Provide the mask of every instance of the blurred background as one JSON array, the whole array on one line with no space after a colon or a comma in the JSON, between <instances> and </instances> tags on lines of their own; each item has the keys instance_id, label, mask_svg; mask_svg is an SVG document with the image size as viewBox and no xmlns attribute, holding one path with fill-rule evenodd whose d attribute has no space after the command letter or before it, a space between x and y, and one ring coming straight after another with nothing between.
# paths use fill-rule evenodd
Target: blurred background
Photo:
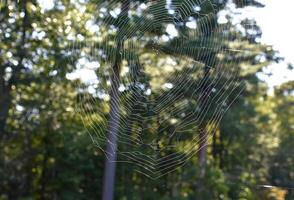
<instances>
[{"instance_id":1,"label":"blurred background","mask_svg":"<svg viewBox=\"0 0 294 200\"><path fill-rule=\"evenodd\" d=\"M113 199L123 200L134 199L174 199L213 200L217 199L248 200L294 200L294 73L293 69L294 57L292 51L294 29L291 25L293 17L293 1L289 0L197 0L155 0L151 1L139 0L108 1L92 0L0 0L0 200L29 199L102 199L105 172L105 154L107 134L115 133L107 125L109 121L119 125L118 129L132 135L143 122L139 120L151 116L143 105L130 102L131 95L139 94L144 97L140 102L156 99L166 92L171 95L165 109L158 117L147 122L143 130L145 139L164 132L154 130L164 126L167 130L175 130L174 122L183 123L191 119L183 117L195 110L202 111L201 102L206 100L207 87L203 86L198 92L181 87L179 81L185 81L195 88L203 81L208 82L219 74L210 72L208 68L216 68L220 62L226 72L234 71L233 84L224 88L229 78L224 75L210 90L212 94L229 92L222 105L225 112L220 122L216 123L210 118L211 112L204 116L198 130L191 126L182 131L183 136L178 140L176 149L160 150L161 146L157 146L160 157L173 153L186 156L181 145L186 144L195 147L197 154L174 168L173 172L158 171L160 178L153 180L138 171L136 165L117 161L116 171L110 171L115 177L114 186L104 190L114 194ZM201 64L194 70L186 71L188 58ZM201 130L207 130L213 127L210 137L201 135ZM156 136L158 145L167 142L164 136ZM129 152L131 147L120 144L118 139L118 148ZM177 115L169 112L180 105L181 113ZM198 135L204 142L194 142L190 140ZM97 128L105 135L100 143ZM119 115L114 110L115 105L122 107ZM179 101L175 96L179 93L184 95ZM149 153L148 149L141 147L142 153ZM129 122L126 129L120 122ZM199 47L208 49L203 52ZM139 82L142 87L136 87Z\"/></svg>"}]
</instances>

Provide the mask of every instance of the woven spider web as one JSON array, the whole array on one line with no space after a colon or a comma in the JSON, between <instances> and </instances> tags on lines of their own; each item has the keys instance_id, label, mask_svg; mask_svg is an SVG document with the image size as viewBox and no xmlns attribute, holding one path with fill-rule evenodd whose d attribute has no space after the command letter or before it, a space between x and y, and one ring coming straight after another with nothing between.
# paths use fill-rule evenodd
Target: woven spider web
<instances>
[{"instance_id":1,"label":"woven spider web","mask_svg":"<svg viewBox=\"0 0 294 200\"><path fill-rule=\"evenodd\" d=\"M137 171L153 179L158 178L186 164L203 147L199 145L205 140L205 146L213 135L225 113L242 92L245 86L240 77L240 61L250 55L250 51L234 45L240 39L240 34L230 22L220 23L219 16L218 4L208 0L168 1L152 1L148 3L132 2L127 9L121 8L121 4L114 1L100 4L95 9L97 16L91 20L96 30L91 39L74 44L74 49L84 49L82 62L78 63L80 70L92 70L95 75L88 73L83 74L87 81L78 85L80 94L77 105L77 110L81 115L87 130L94 144L104 152L107 158L110 154L105 149L105 144L110 142L107 136L107 130L111 128L115 129L118 144L113 144L113 152L117 153L117 162L127 162L135 166ZM118 120L114 123L109 122L108 114L110 106L111 75L114 74L113 66L119 62L119 88L115 94L119 107L116 113Z\"/></svg>"}]
</instances>

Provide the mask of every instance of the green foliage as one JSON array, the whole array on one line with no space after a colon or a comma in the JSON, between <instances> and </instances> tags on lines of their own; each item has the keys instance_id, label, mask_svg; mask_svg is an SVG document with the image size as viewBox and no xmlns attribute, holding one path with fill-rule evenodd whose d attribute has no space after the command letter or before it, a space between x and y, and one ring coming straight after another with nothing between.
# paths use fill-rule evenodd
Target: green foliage
<instances>
[{"instance_id":1,"label":"green foliage","mask_svg":"<svg viewBox=\"0 0 294 200\"><path fill-rule=\"evenodd\" d=\"M176 199L212 199L275 199L287 192L286 198L292 199L294 194L291 190L284 192L285 188L294 187L293 130L294 118L293 81L276 88L274 96L268 96L266 86L255 76L261 69L277 59L271 47L257 43L255 39L261 35L258 25L247 27L248 21L240 23L246 30L254 29L243 35L229 23L223 26L218 26L216 16L210 14L224 9L226 1L215 1L212 5L206 0L198 14L193 13L192 6L200 1L187 0L188 9L182 10L181 1L172 0L173 7L178 8L179 18L174 21L165 6L165 1L152 2L147 11L152 17L135 13L136 6L145 1L133 1L134 7L129 17L124 15L113 17L107 11L102 15L98 8L102 6L109 11L121 5L120 1L76 1L56 0L54 8L46 10L35 0L11 1L0 1L0 128L0 199L99 199L102 191L103 164L105 156L97 143L92 144L90 135L94 135L99 127L105 133L108 116L109 106L102 98L87 91L78 89L77 85L87 87L86 83L66 78L68 74L79 68L78 62L80 58L99 62L100 66L95 72L100 78L95 88L96 93L108 93L110 74L110 65L118 55L116 41L125 40L125 47L120 53L121 59L125 61L122 65L122 71L128 67L128 72L121 75L122 84L130 86L121 94L122 118L129 123L121 125L120 129L128 133L144 124L142 119L153 115L150 110L167 106L166 110L158 115L160 119L173 119L179 122L189 119L168 111L181 107L184 113L189 113L199 108L199 102L194 100L201 95L200 91L192 93L190 88L179 86L182 81L192 88L198 87L202 80L211 80L219 76L213 70L220 61L228 64L223 69L237 76L225 90L222 86L230 79L224 76L212 88L219 92L232 91L225 100L223 109L227 109L230 103L234 103L215 129L213 137L209 139L204 177L201 173L203 167L199 166L196 156L187 161L183 168L178 168L155 181L138 172L136 166L126 163L118 163L116 173L115 199L123 200L136 199ZM176 150L162 150L157 156L164 156L172 152L185 157L184 144L196 145L190 140L198 129L192 126L185 129ZM180 35L165 42L157 42L152 39L164 35L166 25L175 22ZM151 104L152 109L133 101L129 104L123 99L134 99L138 94L142 97L141 102L147 102L151 99L160 100L170 94L168 100L159 105ZM150 120L146 125L142 139L149 142L155 134L156 120ZM162 136L175 129L171 120L161 120L167 129L159 133L157 139L163 145L169 142ZM212 107L201 125L206 127L214 125L214 121L210 120L214 110L219 106L208 100ZM87 118L81 119L80 104L84 107L92 106L94 110ZM89 31L84 25L91 19L99 26L99 33ZM197 20L197 31L193 31L183 25L191 17ZM270 192L257 187L262 184L270 184L282 187ZM263 6L255 1L239 1L234 1L239 8L252 4L258 6ZM168 81L176 87L167 91L161 91L160 86ZM204 66L213 68L209 78L204 76ZM167 61L173 57L177 65L171 68ZM257 56L266 55L266 62L257 62ZM120 143L119 148L123 151L132 150L127 146ZM138 87L129 80L134 80L143 85L145 89ZM143 95L147 87L152 89L152 95ZM237 49L241 51L224 53L223 49ZM150 149L142 145L140 151L149 153ZM231 30L223 40L222 30ZM236 101L234 97L240 89L244 89ZM184 74L180 79L176 79L177 74ZM178 91L182 94L181 98L176 98ZM205 50L198 48L205 44ZM133 116L141 116L132 121ZM158 56L156 50L162 52ZM112 31L119 28L120 32Z\"/></svg>"}]
</instances>

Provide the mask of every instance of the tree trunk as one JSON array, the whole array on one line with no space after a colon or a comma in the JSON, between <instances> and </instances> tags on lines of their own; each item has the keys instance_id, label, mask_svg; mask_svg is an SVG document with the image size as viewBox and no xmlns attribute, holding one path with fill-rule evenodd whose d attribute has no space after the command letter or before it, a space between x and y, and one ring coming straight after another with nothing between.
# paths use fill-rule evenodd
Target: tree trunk
<instances>
[{"instance_id":1,"label":"tree trunk","mask_svg":"<svg viewBox=\"0 0 294 200\"><path fill-rule=\"evenodd\" d=\"M113 198L114 183L115 175L116 159L117 137L119 125L119 89L118 91L119 83L119 71L117 68L114 72L111 79L112 83L110 95L110 109L108 126L106 154L105 166L104 173L103 196L103 200L112 200ZM116 67L118 68L118 66L114 66Z\"/></svg>"},{"instance_id":2,"label":"tree trunk","mask_svg":"<svg viewBox=\"0 0 294 200\"><path fill-rule=\"evenodd\" d=\"M1 69L0 74L0 135L1 135L5 132L5 128L9 110L12 100L11 93L11 89L13 85L16 85L19 79L21 69L23 66L23 60L25 56L25 51L26 35L27 28L29 24L29 18L27 8L27 0L23 0L22 3L22 11L24 12L24 16L22 21L21 30L21 40L18 46L17 52L18 60L18 65L15 67L9 65L11 64L4 64L0 66ZM4 81L5 72L5 68L6 68L11 66L13 70L12 75L7 84L5 80Z\"/></svg>"},{"instance_id":3,"label":"tree trunk","mask_svg":"<svg viewBox=\"0 0 294 200\"><path fill-rule=\"evenodd\" d=\"M110 103L110 109L108 126L106 146L106 156L104 172L103 193L102 200L112 200L114 191L115 173L117 153L117 138L119 126L119 90L118 90L120 82L120 72L121 58L120 51L123 46L123 41L120 41L120 38L117 38L117 49L114 63L113 68L113 73L111 77ZM122 3L122 9L120 17L127 17L128 12L130 4L130 0L124 0Z\"/></svg>"},{"instance_id":4,"label":"tree trunk","mask_svg":"<svg viewBox=\"0 0 294 200\"><path fill-rule=\"evenodd\" d=\"M208 136L206 124L206 119L203 119L204 123L200 125L199 130L199 134L198 153L198 158L200 169L200 177L204 177L205 175L206 153L207 155L207 136ZM206 102L208 99L210 91L209 82L209 78L210 68L207 66L205 66L204 69L203 81L203 85L201 87L201 91L199 101L200 109L200 113L202 113Z\"/></svg>"},{"instance_id":5,"label":"tree trunk","mask_svg":"<svg viewBox=\"0 0 294 200\"><path fill-rule=\"evenodd\" d=\"M200 171L200 177L204 177L205 175L205 166L206 162L207 146L207 133L206 128L202 129L201 128L199 135L199 151L198 151Z\"/></svg>"},{"instance_id":6,"label":"tree trunk","mask_svg":"<svg viewBox=\"0 0 294 200\"><path fill-rule=\"evenodd\" d=\"M220 133L220 142L219 147L220 145L219 150L219 165L220 169L223 169L224 165L224 140L223 135L224 134Z\"/></svg>"},{"instance_id":7,"label":"tree trunk","mask_svg":"<svg viewBox=\"0 0 294 200\"><path fill-rule=\"evenodd\" d=\"M31 134L30 136L31 132L28 128L25 134L24 141L24 154L26 165L25 169L26 173L24 189L24 195L28 196L31 194L32 190L31 191L32 186L32 182L33 176L32 172L33 160L32 143Z\"/></svg>"},{"instance_id":8,"label":"tree trunk","mask_svg":"<svg viewBox=\"0 0 294 200\"><path fill-rule=\"evenodd\" d=\"M8 113L10 107L11 101L11 93L10 95L11 90L9 86L3 85L3 87L1 83L0 94L0 135L4 136L3 135L5 131L6 121L7 121Z\"/></svg>"},{"instance_id":9,"label":"tree trunk","mask_svg":"<svg viewBox=\"0 0 294 200\"><path fill-rule=\"evenodd\" d=\"M48 149L48 145L47 136L44 137L43 145L44 151L43 155L44 157L41 164L42 171L41 173L39 185L39 195L40 199L46 199L47 195L46 191L48 174L48 169L47 167L49 155ZM48 134L47 132L46 134Z\"/></svg>"},{"instance_id":10,"label":"tree trunk","mask_svg":"<svg viewBox=\"0 0 294 200\"><path fill-rule=\"evenodd\" d=\"M217 132L214 132L213 136L212 137L212 155L214 160L217 161L218 158L217 157L218 148L217 143Z\"/></svg>"}]
</instances>

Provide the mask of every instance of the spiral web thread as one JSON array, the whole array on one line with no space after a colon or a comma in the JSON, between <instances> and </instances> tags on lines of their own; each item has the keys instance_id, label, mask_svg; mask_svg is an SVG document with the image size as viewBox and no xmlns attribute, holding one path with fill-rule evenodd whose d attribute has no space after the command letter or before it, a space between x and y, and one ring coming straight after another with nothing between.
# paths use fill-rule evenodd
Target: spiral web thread
<instances>
[{"instance_id":1,"label":"spiral web thread","mask_svg":"<svg viewBox=\"0 0 294 200\"><path fill-rule=\"evenodd\" d=\"M94 144L98 147L108 156L104 149L107 141L107 127L115 124L108 124L108 118L104 114L109 104L110 77L114 60L119 56L121 60L121 77L119 99L120 110L119 115L118 146L117 150L118 162L127 162L138 167L135 170L151 178L156 179L186 164L199 150L200 140L211 139L223 116L244 89L245 85L240 78L239 64L245 57L250 55L250 50L230 48L229 40L232 44L232 38L238 38L238 31L234 32L230 30L233 26L229 23L223 24L214 24L217 17L216 5L208 0L188 0L173 4L169 1L155 1L146 4L132 3L128 12L128 18L123 18L119 20L121 11L117 14L113 11L120 4L114 3L103 3L95 9L105 20L97 19L100 27L97 34L100 38L93 43L93 39L74 44L74 49L83 49L89 55L89 59L99 61L100 67L96 69L97 79L92 81L93 85L81 83L78 87L81 94L77 106L77 110L81 115L87 130ZM174 35L163 33L166 38L155 36L152 32L163 25L172 25L178 30L182 23L192 19L193 15L197 25L183 33L179 31ZM204 6L210 6L211 13L200 13ZM118 41L123 41L123 49L114 48ZM204 78L204 67L209 70L209 78ZM205 130L205 138L199 138L199 132ZM135 22L133 26L129 26L130 22ZM95 91L89 92L89 86ZM88 68L86 64L80 68ZM112 9L112 11L106 10L105 7ZM111 25L116 23L117 28ZM191 46L193 40L195 44Z\"/></svg>"}]
</instances>

